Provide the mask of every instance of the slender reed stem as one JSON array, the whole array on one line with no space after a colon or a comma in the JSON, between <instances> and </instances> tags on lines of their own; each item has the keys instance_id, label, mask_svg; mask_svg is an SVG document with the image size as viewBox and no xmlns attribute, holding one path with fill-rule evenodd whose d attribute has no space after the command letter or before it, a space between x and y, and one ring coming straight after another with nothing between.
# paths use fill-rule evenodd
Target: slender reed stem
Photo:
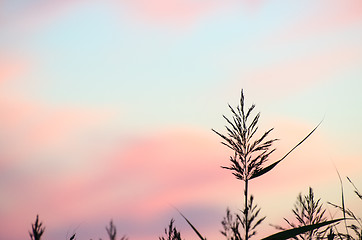
<instances>
[{"instance_id":1,"label":"slender reed stem","mask_svg":"<svg viewBox=\"0 0 362 240\"><path fill-rule=\"evenodd\" d=\"M248 206L248 180L246 177L245 183L245 187L244 191L245 197L244 195L245 201L244 213L245 221L245 240L248 240L249 239L248 235L249 229L248 212L249 211Z\"/></svg>"}]
</instances>

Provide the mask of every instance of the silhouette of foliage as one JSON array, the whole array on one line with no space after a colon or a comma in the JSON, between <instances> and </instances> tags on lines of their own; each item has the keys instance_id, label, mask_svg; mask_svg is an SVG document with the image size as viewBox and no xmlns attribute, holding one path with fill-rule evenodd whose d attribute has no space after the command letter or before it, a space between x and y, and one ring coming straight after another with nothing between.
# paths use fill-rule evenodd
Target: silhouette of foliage
<instances>
[{"instance_id":1,"label":"silhouette of foliage","mask_svg":"<svg viewBox=\"0 0 362 240\"><path fill-rule=\"evenodd\" d=\"M221 234L225 236L227 240L240 240L241 238L241 236L239 230L239 223L240 225L239 217L236 213L234 219L233 216L230 212L229 208L227 208L226 212L226 216L222 221L223 230L221 230Z\"/></svg>"},{"instance_id":2,"label":"silhouette of foliage","mask_svg":"<svg viewBox=\"0 0 362 240\"><path fill-rule=\"evenodd\" d=\"M341 238L339 239L358 240L362 240L362 219L354 214L354 212L348 208L346 208L344 203L344 199L342 196L342 202L341 206L328 202L328 204L336 208L342 212L345 222L344 220L346 232L344 233L335 228L337 235ZM354 188L354 192L361 201L362 197L359 191L350 178L347 177L347 179L353 187ZM353 223L347 224L346 220L346 216L348 216L350 220L353 220ZM343 189L342 180L341 183L342 195L343 197ZM352 233L349 232L348 229L352 230Z\"/></svg>"},{"instance_id":3,"label":"silhouette of foliage","mask_svg":"<svg viewBox=\"0 0 362 240\"><path fill-rule=\"evenodd\" d=\"M344 219L334 219L336 220L325 221L320 223L309 225L294 228L285 230L269 236L265 238L261 239L262 240L284 240L292 238L294 238L299 235L308 232L312 231L312 230L331 225L339 222ZM328 240L329 238L334 237L333 233L328 235Z\"/></svg>"},{"instance_id":4,"label":"silhouette of foliage","mask_svg":"<svg viewBox=\"0 0 362 240\"><path fill-rule=\"evenodd\" d=\"M190 226L201 240L206 240L206 238L204 238L201 234L193 225L177 208L176 209L179 213L185 220Z\"/></svg>"},{"instance_id":5,"label":"silhouette of foliage","mask_svg":"<svg viewBox=\"0 0 362 240\"><path fill-rule=\"evenodd\" d=\"M29 233L31 240L40 240L45 230L45 227L42 227L42 222L39 221L39 215L37 215L36 218L36 220L34 224L32 224L32 229Z\"/></svg>"},{"instance_id":6,"label":"silhouette of foliage","mask_svg":"<svg viewBox=\"0 0 362 240\"><path fill-rule=\"evenodd\" d=\"M176 227L174 227L173 222L174 224L174 219L171 219L170 224L169 222L169 227L165 229L166 238L164 237L159 237L159 240L181 240L181 236L180 232L177 231Z\"/></svg>"},{"instance_id":7,"label":"silhouette of foliage","mask_svg":"<svg viewBox=\"0 0 362 240\"><path fill-rule=\"evenodd\" d=\"M234 156L230 156L231 167L221 167L223 168L231 170L233 175L238 179L244 181L251 179L253 175L259 172L263 169L263 164L267 161L269 156L276 150L271 148L273 142L278 139L265 140L273 128L270 129L263 134L260 138L253 140L258 128L258 122L260 117L260 113L257 113L251 121L252 112L255 107L254 103L245 113L245 104L243 90L241 92L240 104L234 109L232 106L228 105L233 115L231 122L224 114L224 118L230 126L225 126L227 130L227 135L222 134L213 129L211 129L225 141L222 143L234 151Z\"/></svg>"},{"instance_id":8,"label":"silhouette of foliage","mask_svg":"<svg viewBox=\"0 0 362 240\"><path fill-rule=\"evenodd\" d=\"M246 110L245 105L243 90L241 90L240 104L235 108L228 105L232 113L232 118L228 118L223 115L229 126L225 126L228 134L222 134L212 129L212 130L223 139L222 144L233 150L233 154L230 158L230 165L221 167L231 171L236 178L244 182L244 205L240 213L232 214L228 208L226 211L226 216L221 223L223 227L221 234L228 240L248 240L257 233L256 229L265 219L265 217L260 217L260 208L255 204L253 195L249 194L249 181L253 179L261 176L269 172L307 139L319 127L320 123L305 137L280 159L269 165L265 166L270 156L275 150L272 146L277 139L268 139L269 135L273 131L273 127L257 137L258 123L261 113L253 114L254 104ZM311 240L312 238L333 240L336 235L333 231L335 229L340 239L357 239L362 240L362 223L361 218L356 217L353 212L344 207L343 186L342 189L342 206L329 203L343 212L343 218L328 220L324 217L325 211L319 199L315 201L314 196L313 189L309 187L309 194L304 196L299 194L297 201L292 211L298 223L293 222L285 219L291 229L286 229L279 226L274 226L282 231L267 237L261 240L282 240L291 238L298 239L306 239ZM181 240L181 235L174 225L174 221L172 218L167 229L165 228L165 237L159 237L159 240ZM35 223L31 225L33 230L28 232L32 240L40 240L45 228L39 220L37 215ZM346 215L350 216L356 223L348 225L345 223L347 233L343 234L339 233L335 225L341 221L346 219ZM117 240L117 230L111 219L109 226L105 227L110 240ZM179 210L179 212L201 240L207 240L203 236L185 216ZM348 179L355 189L356 194L362 201L362 196L355 186L349 178ZM348 233L348 229L352 229L356 236L352 236ZM123 236L120 240L128 240L127 236ZM329 227L323 231L318 230L323 227ZM75 240L75 234L73 234L70 240ZM334 229L330 227L333 224Z\"/></svg>"},{"instance_id":9,"label":"silhouette of foliage","mask_svg":"<svg viewBox=\"0 0 362 240\"><path fill-rule=\"evenodd\" d=\"M263 165L267 161L269 157L275 150L271 148L272 145L277 139L266 140L273 128L270 129L263 134L258 138L254 139L258 129L258 122L261 114L259 113L252 117L255 106L254 104L246 110L245 105L243 90L241 90L240 104L235 109L230 105L228 105L233 115L232 120L223 115L229 126L225 126L227 131L227 135L222 134L213 129L211 129L225 141L221 143L234 151L234 155L230 157L231 166L227 167L223 166L221 167L232 171L232 174L239 180L244 181L244 208L241 215L236 215L237 219L233 227L231 227L232 232L238 231L234 233L234 239L244 239L247 240L251 237L256 234L256 228L266 217L257 218L260 210L254 202L254 198L251 194L249 198L248 189L248 181L254 177L264 169ZM245 237L242 238L239 231L240 226L244 231Z\"/></svg>"},{"instance_id":10,"label":"silhouette of foliage","mask_svg":"<svg viewBox=\"0 0 362 240\"><path fill-rule=\"evenodd\" d=\"M268 166L264 166L270 156L275 150L271 145L279 139L267 139L273 128L268 130L258 138L256 137L258 129L258 123L260 116L260 112L253 116L253 112L255 105L253 104L246 110L243 90L241 90L240 104L235 108L228 105L232 113L232 120L223 115L229 126L225 126L228 134L222 134L213 129L211 129L225 141L221 143L234 151L234 155L230 157L231 166L227 167L223 166L221 167L232 171L232 174L239 180L244 181L244 207L241 215L236 215L241 224L235 223L235 227L240 226L244 231L245 237L240 239L247 240L256 234L256 227L262 223L265 217L258 217L260 209L254 202L253 196L248 194L249 180L259 177L270 171L310 136L317 128L319 124L302 140L296 145L286 154L282 158ZM233 237L236 238L237 234Z\"/></svg>"},{"instance_id":11,"label":"silhouette of foliage","mask_svg":"<svg viewBox=\"0 0 362 240\"><path fill-rule=\"evenodd\" d=\"M110 240L116 240L116 236L117 232L116 228L113 223L113 219L112 221L111 219L109 227L110 228L106 227L106 230L108 234Z\"/></svg>"},{"instance_id":12,"label":"silhouette of foliage","mask_svg":"<svg viewBox=\"0 0 362 240\"><path fill-rule=\"evenodd\" d=\"M114 224L113 225L113 220L111 220L108 228L106 225L106 230L110 240L116 240L117 230ZM125 236L121 237L121 240L127 240L129 239Z\"/></svg>"},{"instance_id":13,"label":"silhouette of foliage","mask_svg":"<svg viewBox=\"0 0 362 240\"><path fill-rule=\"evenodd\" d=\"M235 220L232 216L229 209L227 209L227 214L222 222L223 228L221 232L227 239L234 240L247 240L256 234L256 227L262 223L265 217L258 217L260 209L254 202L254 197L248 194L249 180L259 177L270 171L306 140L319 126L321 122L305 137L280 159L267 166L264 166L270 156L275 150L271 145L279 139L271 139L267 140L268 136L273 129L272 127L258 138L255 137L258 129L258 123L260 116L260 112L253 116L252 111L256 108L254 104L246 110L245 105L243 90L241 90L240 104L235 108L228 105L233 115L230 119L223 115L223 117L227 122L229 126L225 126L228 134L222 134L213 129L211 130L223 139L222 144L233 150L233 154L230 158L231 165L227 167L222 166L222 168L230 170L237 179L244 182L244 206L240 215L235 213ZM322 225L319 224L312 224L304 228L297 228L293 231L287 230L280 232L278 236L286 236L293 237L306 231L306 229L312 230ZM195 227L191 224L189 220L180 213L192 228L201 240L205 239ZM245 235L242 238L239 227L243 229Z\"/></svg>"},{"instance_id":14,"label":"silhouette of foliage","mask_svg":"<svg viewBox=\"0 0 362 240\"><path fill-rule=\"evenodd\" d=\"M296 219L297 223L295 223L291 220L284 218L284 219L290 227L295 228L304 226L317 224L326 221L327 219L325 215L326 210L324 209L320 199L317 200L315 199L313 189L309 186L309 194L302 196L301 192L298 196L297 200L292 211ZM297 239L308 240L315 239L319 239L325 236L326 230L322 231L318 231L319 228L308 231L307 233L301 234L293 238ZM278 229L283 230L288 230L280 226L273 226Z\"/></svg>"}]
</instances>

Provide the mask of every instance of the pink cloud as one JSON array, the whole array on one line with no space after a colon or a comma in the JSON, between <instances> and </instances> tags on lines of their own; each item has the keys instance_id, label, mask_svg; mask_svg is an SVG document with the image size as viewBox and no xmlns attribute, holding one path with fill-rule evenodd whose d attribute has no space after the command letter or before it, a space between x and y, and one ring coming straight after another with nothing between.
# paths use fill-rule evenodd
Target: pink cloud
<instances>
[{"instance_id":1,"label":"pink cloud","mask_svg":"<svg viewBox=\"0 0 362 240\"><path fill-rule=\"evenodd\" d=\"M208 181L214 182L218 177L223 177L223 172L219 167L225 159L225 150L219 144L217 140L213 142L212 133L206 135L203 131L178 130L167 133L163 133L137 141L130 145L127 149L115 154L109 168L112 174L106 174L109 176L115 175L119 182L128 182L132 183L132 187L135 191L133 194L142 201L143 197L146 195L150 198L158 199L159 195L165 197L164 202L154 201L155 204L167 205L173 200L187 199L186 195L181 196L175 193L185 191L189 187L191 192L194 185L208 185ZM167 203L166 198L170 202Z\"/></svg>"},{"instance_id":2,"label":"pink cloud","mask_svg":"<svg viewBox=\"0 0 362 240\"><path fill-rule=\"evenodd\" d=\"M275 42L281 44L292 41L299 41L299 40L331 33L337 33L344 31L350 27L356 27L360 26L362 19L362 5L361 1L357 0L343 1L333 0L331 1L320 1L318 4L319 8L313 7L318 10L311 13L309 17L301 19L300 21L281 31L273 34L272 38L268 38L268 42Z\"/></svg>"},{"instance_id":3,"label":"pink cloud","mask_svg":"<svg viewBox=\"0 0 362 240\"><path fill-rule=\"evenodd\" d=\"M227 157L225 149L216 141L199 131L183 133L178 131L151 137L132 144L126 149L114 155L110 160L104 159L98 173L94 172L89 175L69 176L69 180L65 180L57 189L62 189L60 195L73 196L65 206L70 208L75 207L75 203L82 202L84 208L79 208L73 212L83 216L112 214L114 212L120 212L124 215L137 216L142 219L150 218L156 214L170 208L169 204L180 205L187 203L204 200L214 195L212 202L216 199L220 200L219 192L215 193L215 186L221 186L228 174L219 167L223 162L227 165ZM52 204L56 205L65 199L55 197Z\"/></svg>"},{"instance_id":4,"label":"pink cloud","mask_svg":"<svg viewBox=\"0 0 362 240\"><path fill-rule=\"evenodd\" d=\"M224 207L231 204L239 205L242 186L227 170L221 169L219 165L228 165L228 158L230 151L224 146L220 144L220 140L215 134L195 129L176 129L168 131L162 131L146 136L142 136L122 143L108 154L103 154L102 158L97 159L96 167L90 171L79 169L75 171L64 172L59 176L53 177L42 174L34 178L22 178L9 194L17 199L11 205L7 205L7 213L1 215L9 218L8 229L20 228L18 214L20 208L22 215L23 229L27 229L29 223L38 211L46 219L49 226L68 226L72 223L77 223L94 219L107 219L116 215L129 219L137 225L137 221L146 224L171 209L170 204L182 209L188 206L203 206L208 205ZM254 180L252 184L253 192L258 198L258 203L267 209L275 209L275 204L270 199L275 197L275 191L291 196L290 205L294 203L294 198L308 183L303 173L308 172L308 182L317 183L322 179L329 182L331 178L326 165L329 163L324 151L330 147L323 137L318 133L314 135L294 153L274 170L261 179ZM276 160L286 152L305 135L313 126L290 119L279 118L275 136L280 137L284 140L277 143L277 151L272 158ZM42 194L38 197L32 195L32 188L41 189ZM326 169L326 173L321 173L320 169ZM314 168L310 169L310 164L314 164ZM23 185L23 181L27 181L27 185ZM275 216L281 213L273 212ZM4 232L1 236L8 236Z\"/></svg>"},{"instance_id":5,"label":"pink cloud","mask_svg":"<svg viewBox=\"0 0 362 240\"><path fill-rule=\"evenodd\" d=\"M10 55L3 52L1 57L0 58L0 84L2 84L23 74L29 67L29 63L25 59L21 59L16 57L8 56Z\"/></svg>"},{"instance_id":6,"label":"pink cloud","mask_svg":"<svg viewBox=\"0 0 362 240\"><path fill-rule=\"evenodd\" d=\"M255 13L257 11L265 4L267 0L242 0L240 1L239 1L245 9L251 12L251 13Z\"/></svg>"},{"instance_id":7,"label":"pink cloud","mask_svg":"<svg viewBox=\"0 0 362 240\"><path fill-rule=\"evenodd\" d=\"M239 3L234 0L219 1L219 0L204 1L184 0L175 0L171 1L165 0L123 0L119 2L130 14L129 16L147 23L152 23L162 25L169 25L181 27L193 25L194 24L204 17L217 11L221 11L226 8Z\"/></svg>"},{"instance_id":8,"label":"pink cloud","mask_svg":"<svg viewBox=\"0 0 362 240\"><path fill-rule=\"evenodd\" d=\"M186 204L193 204L203 202L214 204L222 198L219 191L215 192L215 187L221 188L228 174L218 167L227 160L226 151L212 135L201 131L187 130L176 130L168 132L163 132L128 143L126 148L121 145L121 151L115 149L115 154L107 155L114 157L98 159L98 166L90 171L79 169L54 175L45 173L38 169L36 173L19 176L17 182L12 182L12 187L6 190L7 196L15 200L11 203L6 204L6 213L1 216L10 217L9 229L19 228L18 212L29 219L22 219L23 224L20 228L25 229L36 213L40 213L49 223L58 226L68 226L69 222L81 222L93 219L106 219L116 215L124 216L135 221L147 221L170 209L170 204L180 207ZM33 195L33 189L39 189L40 195ZM0 236L4 236L8 233L0 231ZM23 184L25 180L28 184Z\"/></svg>"},{"instance_id":9,"label":"pink cloud","mask_svg":"<svg viewBox=\"0 0 362 240\"><path fill-rule=\"evenodd\" d=\"M1 153L8 155L10 159L18 159L20 162L32 156L39 156L39 154L49 153L53 151L60 151L63 147L73 145L77 143L77 138L88 130L93 129L100 126L106 122L112 114L106 110L98 111L79 109L53 108L44 104L33 102L26 99L21 99L20 96L9 96L3 95L0 99L0 113L2 117L0 121L0 129L3 138L6 138L6 151Z\"/></svg>"},{"instance_id":10,"label":"pink cloud","mask_svg":"<svg viewBox=\"0 0 362 240\"><path fill-rule=\"evenodd\" d=\"M92 172L98 165L94 162L100 153L106 149L105 143L99 141L95 144L97 133L104 131L104 126L110 123L109 119L114 114L106 110L98 110L56 107L27 99L11 93L0 95L0 146L1 150L0 157L0 171L2 175L1 187L3 196L0 206L0 221L7 223L7 227L0 230L0 236L7 236L7 239L18 239L26 237L28 226L38 212L56 226L60 223L65 224L68 218L78 214L78 219L86 215L82 204L95 206L85 200L83 196L89 197L87 186L84 181L92 183ZM23 232L15 231L22 228ZM95 203L94 197L90 199ZM69 185L74 187L68 189Z\"/></svg>"},{"instance_id":11,"label":"pink cloud","mask_svg":"<svg viewBox=\"0 0 362 240\"><path fill-rule=\"evenodd\" d=\"M265 1L263 0L243 0L239 1L235 0L210 0L206 1L184 0L122 0L94 1L91 3L83 0L71 1L38 1L35 3L25 4L6 16L2 24L13 27L17 27L25 31L33 31L39 28L45 27L75 9L84 7L91 4L102 4L112 9L121 7L125 10L121 16L126 16L137 21L159 25L169 25L173 27L188 27L195 24L203 18L215 13L224 11L226 9L231 9L236 6L242 5L247 11L254 12L259 9Z\"/></svg>"}]
</instances>

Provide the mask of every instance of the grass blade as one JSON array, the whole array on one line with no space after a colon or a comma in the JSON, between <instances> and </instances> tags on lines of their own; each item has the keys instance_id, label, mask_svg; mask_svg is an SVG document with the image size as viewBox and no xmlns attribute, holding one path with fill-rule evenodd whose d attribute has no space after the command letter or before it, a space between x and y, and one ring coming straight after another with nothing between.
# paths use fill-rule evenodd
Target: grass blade
<instances>
[{"instance_id":1,"label":"grass blade","mask_svg":"<svg viewBox=\"0 0 362 240\"><path fill-rule=\"evenodd\" d=\"M191 227L201 240L205 240L207 239L203 237L200 233L191 223L177 208L175 208L179 213L186 221Z\"/></svg>"},{"instance_id":2,"label":"grass blade","mask_svg":"<svg viewBox=\"0 0 362 240\"><path fill-rule=\"evenodd\" d=\"M255 172L254 173L250 178L251 179L258 177L268 172L274 168L278 163L282 161L282 160L283 159L279 160L276 162L264 168L259 171Z\"/></svg>"},{"instance_id":3,"label":"grass blade","mask_svg":"<svg viewBox=\"0 0 362 240\"><path fill-rule=\"evenodd\" d=\"M266 173L273 169L273 168L283 160L293 151L299 146L308 138L312 135L315 130L319 127L323 120L307 135L307 136L296 145L286 154L279 160L268 166L264 168L259 171L255 172L254 173L250 178L251 179L261 176Z\"/></svg>"},{"instance_id":4,"label":"grass blade","mask_svg":"<svg viewBox=\"0 0 362 240\"><path fill-rule=\"evenodd\" d=\"M277 233L262 239L263 240L284 240L290 238L292 238L298 235L312 230L338 222L344 219L342 217L341 219L337 219L324 222L316 224L309 225L296 228L290 229L280 232Z\"/></svg>"},{"instance_id":5,"label":"grass blade","mask_svg":"<svg viewBox=\"0 0 362 240\"><path fill-rule=\"evenodd\" d=\"M338 175L340 183L341 189L341 198L342 206L344 221L347 235L349 236L348 229L346 221L346 214L345 205L344 196L343 183L339 172L337 168L335 166L335 169Z\"/></svg>"},{"instance_id":6,"label":"grass blade","mask_svg":"<svg viewBox=\"0 0 362 240\"><path fill-rule=\"evenodd\" d=\"M355 190L354 191L358 197L362 200L362 195L358 190L356 186L354 184L350 179L351 178L347 177L348 181L351 183Z\"/></svg>"}]
</instances>

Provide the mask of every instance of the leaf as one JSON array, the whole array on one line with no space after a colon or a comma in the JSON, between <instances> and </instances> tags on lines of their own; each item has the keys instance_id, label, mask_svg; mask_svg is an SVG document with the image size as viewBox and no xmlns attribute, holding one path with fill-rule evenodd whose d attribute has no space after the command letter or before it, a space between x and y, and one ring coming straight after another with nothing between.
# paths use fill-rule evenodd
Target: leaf
<instances>
[{"instance_id":1,"label":"leaf","mask_svg":"<svg viewBox=\"0 0 362 240\"><path fill-rule=\"evenodd\" d=\"M201 240L205 240L207 239L203 237L199 232L191 223L177 208L175 208L179 213L187 222L198 236Z\"/></svg>"},{"instance_id":2,"label":"leaf","mask_svg":"<svg viewBox=\"0 0 362 240\"><path fill-rule=\"evenodd\" d=\"M254 173L250 178L249 180L260 176L268 172L274 168L278 163L282 161L283 160L278 160L278 161L264 168L259 171L255 172Z\"/></svg>"},{"instance_id":3,"label":"leaf","mask_svg":"<svg viewBox=\"0 0 362 240\"><path fill-rule=\"evenodd\" d=\"M307 135L307 136L296 145L286 154L279 160L268 166L264 168L259 171L253 173L253 175L249 178L252 179L258 177L270 171L271 170L278 164L283 160L293 151L300 145L308 138L309 138L312 133L319 127L323 120Z\"/></svg>"},{"instance_id":4,"label":"leaf","mask_svg":"<svg viewBox=\"0 0 362 240\"><path fill-rule=\"evenodd\" d=\"M351 183L355 190L354 191L357 196L362 200L362 195L358 190L356 186L354 184L348 176L347 178L350 183Z\"/></svg>"},{"instance_id":5,"label":"leaf","mask_svg":"<svg viewBox=\"0 0 362 240\"><path fill-rule=\"evenodd\" d=\"M343 214L345 225L347 235L349 235L346 221L346 210L345 208L344 193L342 180L339 173L339 172L335 166L335 169L338 175L340 181L341 189L341 200L342 204Z\"/></svg>"},{"instance_id":6,"label":"leaf","mask_svg":"<svg viewBox=\"0 0 362 240\"><path fill-rule=\"evenodd\" d=\"M309 225L296 228L290 229L280 232L277 233L262 239L263 240L284 240L290 238L292 238L298 235L315 229L332 224L333 223L343 220L343 218L339 219L337 219L324 222L316 224Z\"/></svg>"}]
</instances>

